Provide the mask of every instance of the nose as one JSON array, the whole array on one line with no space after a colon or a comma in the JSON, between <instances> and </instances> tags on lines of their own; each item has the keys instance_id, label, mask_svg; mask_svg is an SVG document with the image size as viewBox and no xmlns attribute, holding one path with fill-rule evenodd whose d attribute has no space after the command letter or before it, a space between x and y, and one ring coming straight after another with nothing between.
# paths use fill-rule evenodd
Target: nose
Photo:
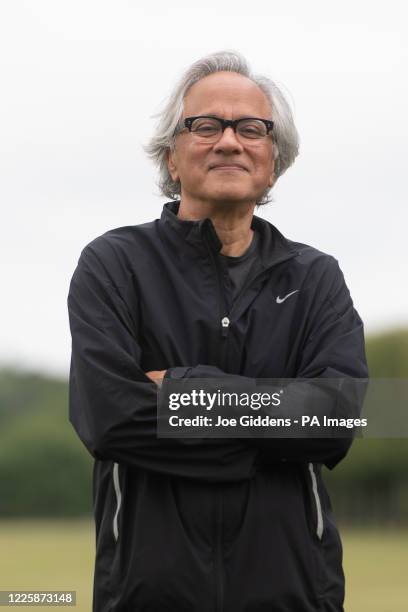
<instances>
[{"instance_id":1,"label":"nose","mask_svg":"<svg viewBox=\"0 0 408 612\"><path fill-rule=\"evenodd\" d=\"M224 151L233 152L243 152L243 147L241 143L238 139L236 134L231 126L225 128L221 135L219 139L214 146L214 151L218 151L220 152Z\"/></svg>"}]
</instances>

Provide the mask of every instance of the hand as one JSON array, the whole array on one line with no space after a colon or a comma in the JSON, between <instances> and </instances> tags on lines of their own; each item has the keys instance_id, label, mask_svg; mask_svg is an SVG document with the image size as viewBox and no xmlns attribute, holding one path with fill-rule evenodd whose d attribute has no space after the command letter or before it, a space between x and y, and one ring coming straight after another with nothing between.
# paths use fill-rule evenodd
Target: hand
<instances>
[{"instance_id":1,"label":"hand","mask_svg":"<svg viewBox=\"0 0 408 612\"><path fill-rule=\"evenodd\" d=\"M146 376L147 376L160 387L163 379L167 370L163 370L159 371L155 370L156 371L152 371L146 372Z\"/></svg>"}]
</instances>

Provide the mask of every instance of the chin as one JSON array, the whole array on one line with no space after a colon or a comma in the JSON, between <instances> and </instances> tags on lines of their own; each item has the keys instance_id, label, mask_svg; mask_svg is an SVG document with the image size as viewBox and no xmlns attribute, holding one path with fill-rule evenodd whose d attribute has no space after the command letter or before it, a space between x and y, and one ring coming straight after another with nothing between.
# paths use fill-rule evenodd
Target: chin
<instances>
[{"instance_id":1,"label":"chin","mask_svg":"<svg viewBox=\"0 0 408 612\"><path fill-rule=\"evenodd\" d=\"M238 196L226 196L228 195L222 196L220 195L216 197L208 197L207 200L209 203L218 205L227 206L236 206L246 201L245 199L237 197Z\"/></svg>"},{"instance_id":2,"label":"chin","mask_svg":"<svg viewBox=\"0 0 408 612\"><path fill-rule=\"evenodd\" d=\"M236 190L226 190L224 191L218 191L214 193L208 194L208 199L216 202L220 202L234 204L251 201L255 199L252 195L242 191Z\"/></svg>"}]
</instances>

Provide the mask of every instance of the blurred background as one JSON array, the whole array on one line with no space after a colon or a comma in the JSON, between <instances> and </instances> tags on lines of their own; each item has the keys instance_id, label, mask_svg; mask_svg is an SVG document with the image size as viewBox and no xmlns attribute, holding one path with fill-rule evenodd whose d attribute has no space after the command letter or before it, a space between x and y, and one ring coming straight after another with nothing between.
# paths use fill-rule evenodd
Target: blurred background
<instances>
[{"instance_id":1,"label":"blurred background","mask_svg":"<svg viewBox=\"0 0 408 612\"><path fill-rule=\"evenodd\" d=\"M322 2L209 2L194 7L184 0L177 3L124 1L4 0L0 4L0 197L3 215L0 251L3 288L0 346L0 589L76 589L79 612L90 611L94 553L91 489L92 461L68 422L67 403L70 339L66 303L69 282L82 248L93 238L114 227L142 223L159 217L165 199L158 193L156 172L143 151L164 100L182 71L203 54L233 48L245 55L255 72L273 77L290 99L301 140L300 157L275 186L274 202L256 211L290 238L310 244L337 257L365 326L371 377L407 378L408 364L408 298L405 245L408 195L406 176L408 40L407 11L404 2ZM408 589L401 568L408 567L408 442L404 439L357 439L346 459L332 472L325 473L336 516L343 534L348 612L404 612L408 606Z\"/></svg>"}]
</instances>

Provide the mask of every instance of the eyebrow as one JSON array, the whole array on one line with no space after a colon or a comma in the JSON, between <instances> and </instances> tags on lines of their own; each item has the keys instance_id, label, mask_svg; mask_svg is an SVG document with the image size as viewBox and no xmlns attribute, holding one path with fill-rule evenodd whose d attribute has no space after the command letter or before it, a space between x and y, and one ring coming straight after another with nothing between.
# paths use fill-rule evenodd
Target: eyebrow
<instances>
[{"instance_id":1,"label":"eyebrow","mask_svg":"<svg viewBox=\"0 0 408 612\"><path fill-rule=\"evenodd\" d=\"M219 115L215 113L209 112L203 112L193 115L189 115L192 116L200 116L214 118L219 119L223 119L225 120L226 118ZM266 118L264 117L260 117L256 115L247 113L248 114L242 114L235 119L233 120L238 120L240 119L257 117L260 118ZM272 118L268 118L268 120L272 120Z\"/></svg>"}]
</instances>

